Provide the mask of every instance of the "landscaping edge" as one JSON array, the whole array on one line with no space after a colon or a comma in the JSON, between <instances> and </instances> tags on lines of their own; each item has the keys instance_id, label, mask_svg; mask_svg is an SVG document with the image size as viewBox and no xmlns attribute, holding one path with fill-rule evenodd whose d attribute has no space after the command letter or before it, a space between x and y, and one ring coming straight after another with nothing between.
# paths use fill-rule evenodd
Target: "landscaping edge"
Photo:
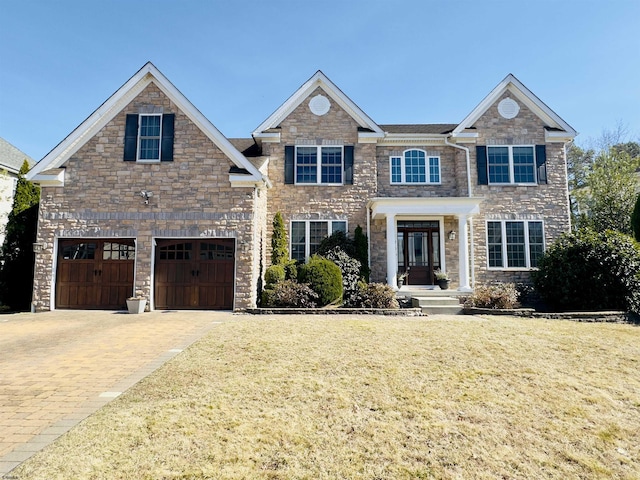
<instances>
[{"instance_id":1,"label":"landscaping edge","mask_svg":"<svg viewBox=\"0 0 640 480\"><path fill-rule=\"evenodd\" d=\"M618 311L560 312L540 312L530 308L514 309L492 309L472 307L467 307L462 310L467 315L504 315L534 318L541 318L567 320L571 320L581 322L631 323L640 323L640 317L636 314L629 312Z\"/></svg>"},{"instance_id":2,"label":"landscaping edge","mask_svg":"<svg viewBox=\"0 0 640 480\"><path fill-rule=\"evenodd\" d=\"M278 315L289 314L296 315L305 314L338 315L343 314L366 315L410 316L424 316L420 308L383 309L371 308L251 308L244 311L247 313L257 315Z\"/></svg>"}]
</instances>

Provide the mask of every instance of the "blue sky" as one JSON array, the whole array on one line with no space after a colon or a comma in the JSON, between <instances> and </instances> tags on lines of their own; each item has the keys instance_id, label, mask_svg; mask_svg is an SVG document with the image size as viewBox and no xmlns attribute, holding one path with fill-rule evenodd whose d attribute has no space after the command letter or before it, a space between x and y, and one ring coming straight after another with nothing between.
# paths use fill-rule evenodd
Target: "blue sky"
<instances>
[{"instance_id":1,"label":"blue sky","mask_svg":"<svg viewBox=\"0 0 640 480\"><path fill-rule=\"evenodd\" d=\"M227 0L94 0L0 0L0 136L39 161L150 59L226 137L246 137L319 68L377 123L455 123L460 121L510 72L567 122L580 132L577 142L582 144L621 123L628 127L630 140L640 140L640 0L491 0L487 1L421 0Z\"/></svg>"}]
</instances>

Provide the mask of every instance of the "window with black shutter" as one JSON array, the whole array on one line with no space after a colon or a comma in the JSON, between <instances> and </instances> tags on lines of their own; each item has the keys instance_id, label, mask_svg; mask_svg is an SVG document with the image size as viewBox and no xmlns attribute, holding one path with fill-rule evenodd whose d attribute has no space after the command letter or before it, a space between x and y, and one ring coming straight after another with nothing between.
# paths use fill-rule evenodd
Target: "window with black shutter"
<instances>
[{"instance_id":1,"label":"window with black shutter","mask_svg":"<svg viewBox=\"0 0 640 480\"><path fill-rule=\"evenodd\" d=\"M128 114L126 118L123 161L129 161L148 162L173 161L174 126L175 114Z\"/></svg>"}]
</instances>

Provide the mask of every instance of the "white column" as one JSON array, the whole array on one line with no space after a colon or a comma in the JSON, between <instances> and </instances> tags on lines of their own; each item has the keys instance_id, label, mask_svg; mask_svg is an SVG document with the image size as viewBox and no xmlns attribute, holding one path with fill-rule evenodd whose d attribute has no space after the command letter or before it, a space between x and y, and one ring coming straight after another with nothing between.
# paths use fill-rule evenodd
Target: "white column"
<instances>
[{"instance_id":1,"label":"white column","mask_svg":"<svg viewBox=\"0 0 640 480\"><path fill-rule=\"evenodd\" d=\"M467 219L467 215L459 215L458 220L459 255L459 291L471 291L469 276L469 256L468 239L469 231Z\"/></svg>"},{"instance_id":2,"label":"white column","mask_svg":"<svg viewBox=\"0 0 640 480\"><path fill-rule=\"evenodd\" d=\"M397 231L395 219L395 215L391 214L387 214L386 220L387 258L387 282L392 288L397 289L397 256Z\"/></svg>"}]
</instances>

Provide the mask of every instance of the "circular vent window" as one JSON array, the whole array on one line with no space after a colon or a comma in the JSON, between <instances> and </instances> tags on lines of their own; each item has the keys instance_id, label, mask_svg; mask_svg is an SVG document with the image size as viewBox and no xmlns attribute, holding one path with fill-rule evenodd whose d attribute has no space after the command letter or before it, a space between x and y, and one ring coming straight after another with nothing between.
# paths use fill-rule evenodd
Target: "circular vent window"
<instances>
[{"instance_id":1,"label":"circular vent window","mask_svg":"<svg viewBox=\"0 0 640 480\"><path fill-rule=\"evenodd\" d=\"M498 110L501 116L506 119L511 119L517 116L520 109L518 104L513 99L509 98L504 98L498 105Z\"/></svg>"},{"instance_id":2,"label":"circular vent window","mask_svg":"<svg viewBox=\"0 0 640 480\"><path fill-rule=\"evenodd\" d=\"M318 116L325 115L329 110L331 105L329 100L325 96L321 95L317 95L311 99L309 103L309 107L312 113Z\"/></svg>"}]
</instances>

